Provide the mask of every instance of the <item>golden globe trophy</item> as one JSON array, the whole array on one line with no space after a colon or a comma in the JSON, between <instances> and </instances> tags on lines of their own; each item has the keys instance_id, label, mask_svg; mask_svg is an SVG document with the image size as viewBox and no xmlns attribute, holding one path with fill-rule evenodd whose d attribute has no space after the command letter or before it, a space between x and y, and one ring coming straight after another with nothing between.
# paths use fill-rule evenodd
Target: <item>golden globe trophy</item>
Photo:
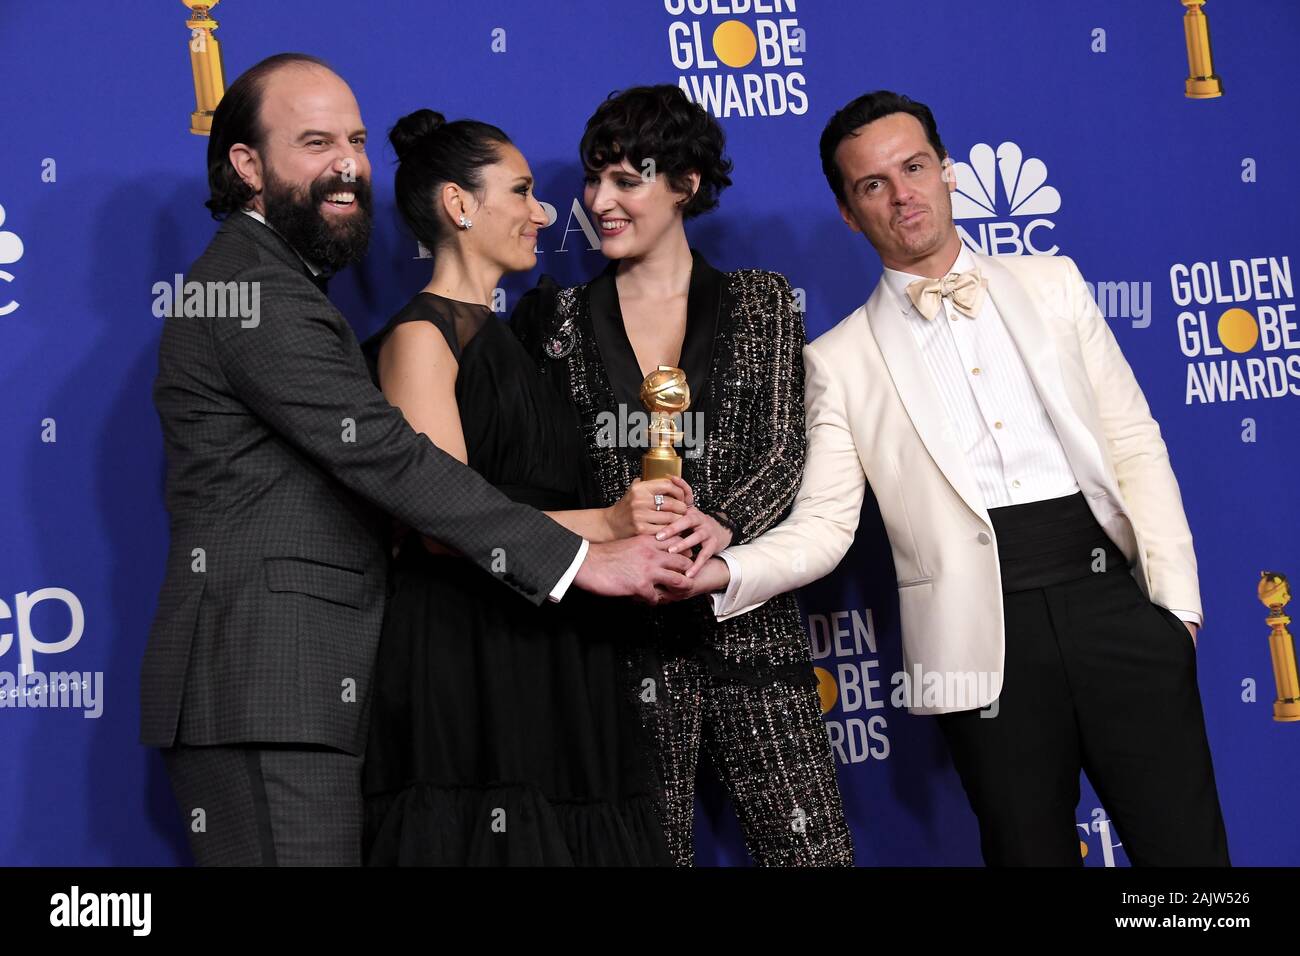
<instances>
[{"instance_id":1,"label":"golden globe trophy","mask_svg":"<svg viewBox=\"0 0 1300 956\"><path fill-rule=\"evenodd\" d=\"M685 412L690 403L690 393L684 371L679 368L660 365L644 379L640 391L640 399L650 415L649 431L650 449L642 457L642 479L646 481L674 476L681 477L682 463L673 446L681 439L681 433L671 415Z\"/></svg>"},{"instance_id":2,"label":"golden globe trophy","mask_svg":"<svg viewBox=\"0 0 1300 956\"><path fill-rule=\"evenodd\" d=\"M1186 79L1185 91L1188 98L1213 98L1222 96L1222 80L1214 71L1207 18L1202 8L1206 0L1180 0L1186 9L1184 21L1190 76Z\"/></svg>"},{"instance_id":3,"label":"golden globe trophy","mask_svg":"<svg viewBox=\"0 0 1300 956\"><path fill-rule=\"evenodd\" d=\"M224 70L220 46L213 33L219 24L208 13L220 0L181 0L192 13L187 25L190 29L190 55L194 80L197 109L192 113L190 131L197 135L210 135L213 112L224 94Z\"/></svg>"},{"instance_id":4,"label":"golden globe trophy","mask_svg":"<svg viewBox=\"0 0 1300 956\"><path fill-rule=\"evenodd\" d=\"M1269 640L1278 697L1274 704L1274 720L1281 722L1300 721L1300 678L1297 673L1297 661L1293 637L1286 626L1291 620L1284 612L1284 607L1291 600L1287 579L1283 574L1263 571L1258 587L1258 598L1271 612L1266 619L1271 628Z\"/></svg>"}]
</instances>

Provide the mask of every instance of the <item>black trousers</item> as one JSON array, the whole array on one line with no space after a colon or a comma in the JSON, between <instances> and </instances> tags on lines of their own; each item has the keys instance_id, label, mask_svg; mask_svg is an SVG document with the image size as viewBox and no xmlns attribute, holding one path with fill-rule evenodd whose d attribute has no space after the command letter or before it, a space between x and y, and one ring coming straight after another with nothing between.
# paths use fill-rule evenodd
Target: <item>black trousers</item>
<instances>
[{"instance_id":1,"label":"black trousers","mask_svg":"<svg viewBox=\"0 0 1300 956\"><path fill-rule=\"evenodd\" d=\"M942 715L937 717L980 827L982 854L987 865L1082 866L1075 812L1080 796L1079 773L1086 771L1132 864L1139 866L1229 866L1228 850L1196 679L1196 655L1190 632L1176 616L1146 599L1118 548L1108 539L1079 495L991 510L1003 575L1006 644L1003 689L995 708Z\"/></svg>"},{"instance_id":2,"label":"black trousers","mask_svg":"<svg viewBox=\"0 0 1300 956\"><path fill-rule=\"evenodd\" d=\"M195 861L199 866L360 866L361 860L362 803L361 794L361 757L327 748L304 749L311 745L254 744L227 746L178 746L161 750L182 815Z\"/></svg>"}]
</instances>

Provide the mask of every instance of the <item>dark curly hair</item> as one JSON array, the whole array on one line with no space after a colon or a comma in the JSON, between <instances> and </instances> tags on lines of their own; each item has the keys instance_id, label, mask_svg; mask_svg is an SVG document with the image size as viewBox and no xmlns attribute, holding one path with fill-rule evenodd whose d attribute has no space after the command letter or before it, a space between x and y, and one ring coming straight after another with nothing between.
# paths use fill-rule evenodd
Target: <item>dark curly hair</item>
<instances>
[{"instance_id":1,"label":"dark curly hair","mask_svg":"<svg viewBox=\"0 0 1300 956\"><path fill-rule=\"evenodd\" d=\"M895 113L906 113L916 118L924 128L928 141L941 162L949 155L939 135L935 119L929 107L906 96L890 91L882 90L861 95L850 102L832 116L820 137L819 149L823 172L838 202L845 205L846 200L842 173L835 159L835 153L842 140L856 135L860 128L876 120Z\"/></svg>"},{"instance_id":2,"label":"dark curly hair","mask_svg":"<svg viewBox=\"0 0 1300 956\"><path fill-rule=\"evenodd\" d=\"M610 94L588 121L579 148L581 161L587 173L596 173L625 159L640 170L646 160L653 160L655 172L663 174L674 191L690 194L689 172L699 172L700 180L696 193L680 205L685 219L716 209L720 192L731 184L732 162L724 156L725 134L715 119L702 107L691 102L677 85L637 86Z\"/></svg>"},{"instance_id":3,"label":"dark curly hair","mask_svg":"<svg viewBox=\"0 0 1300 956\"><path fill-rule=\"evenodd\" d=\"M430 251L447 239L451 230L441 212L438 191L446 183L454 183L474 193L483 189L482 168L500 161L500 146L511 144L510 137L496 126L468 119L447 122L442 114L430 109L421 109L400 118L388 134L399 162L395 180L396 201L404 220L416 237Z\"/></svg>"},{"instance_id":4,"label":"dark curly hair","mask_svg":"<svg viewBox=\"0 0 1300 956\"><path fill-rule=\"evenodd\" d=\"M210 197L204 204L218 220L247 206L256 194L241 178L230 162L229 153L232 146L240 142L261 151L265 141L265 130L261 124L260 113L267 79L277 70L290 65L307 65L331 69L325 61L310 55L298 53L280 53L264 59L240 75L224 93L213 115L207 151L207 162Z\"/></svg>"}]
</instances>

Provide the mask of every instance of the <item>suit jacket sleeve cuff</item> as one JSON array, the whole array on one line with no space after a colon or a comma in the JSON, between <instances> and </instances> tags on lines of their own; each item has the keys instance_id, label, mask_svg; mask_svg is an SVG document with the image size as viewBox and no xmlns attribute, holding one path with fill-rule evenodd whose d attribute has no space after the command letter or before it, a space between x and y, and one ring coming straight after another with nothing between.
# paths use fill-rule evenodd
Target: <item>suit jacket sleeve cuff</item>
<instances>
[{"instance_id":1,"label":"suit jacket sleeve cuff","mask_svg":"<svg viewBox=\"0 0 1300 956\"><path fill-rule=\"evenodd\" d=\"M1202 624L1203 619L1201 615L1193 611L1170 608L1168 610L1184 622L1195 624L1199 628Z\"/></svg>"},{"instance_id":2,"label":"suit jacket sleeve cuff","mask_svg":"<svg viewBox=\"0 0 1300 956\"><path fill-rule=\"evenodd\" d=\"M564 596L575 577L587 554L589 547L589 542L584 538L571 565L552 590L548 596L548 600L552 602L559 602Z\"/></svg>"}]
</instances>

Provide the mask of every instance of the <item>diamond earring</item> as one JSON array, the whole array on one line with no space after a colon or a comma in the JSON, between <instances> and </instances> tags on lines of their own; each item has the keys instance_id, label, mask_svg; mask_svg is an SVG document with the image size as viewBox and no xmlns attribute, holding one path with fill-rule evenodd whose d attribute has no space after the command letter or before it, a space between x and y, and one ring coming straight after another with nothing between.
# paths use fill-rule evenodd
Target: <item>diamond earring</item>
<instances>
[{"instance_id":1,"label":"diamond earring","mask_svg":"<svg viewBox=\"0 0 1300 956\"><path fill-rule=\"evenodd\" d=\"M460 216L458 221L461 228L468 230L473 224L471 220L470 220L462 213Z\"/></svg>"}]
</instances>

